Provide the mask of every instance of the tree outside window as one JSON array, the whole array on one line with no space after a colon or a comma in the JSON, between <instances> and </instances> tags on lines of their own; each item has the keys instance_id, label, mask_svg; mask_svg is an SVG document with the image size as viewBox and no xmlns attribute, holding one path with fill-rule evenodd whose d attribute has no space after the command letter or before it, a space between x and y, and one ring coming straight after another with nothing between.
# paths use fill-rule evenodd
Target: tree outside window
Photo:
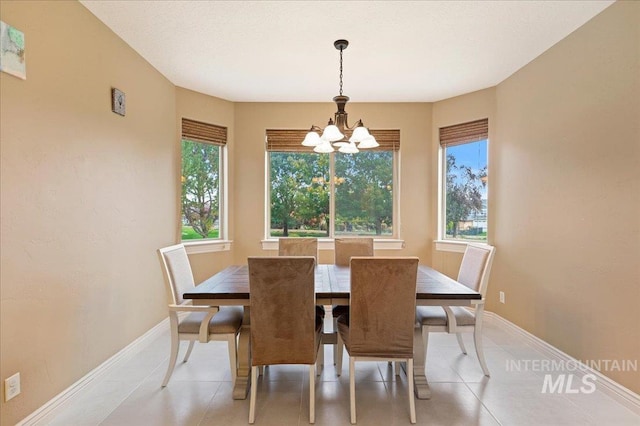
<instances>
[{"instance_id":1,"label":"tree outside window","mask_svg":"<svg viewBox=\"0 0 640 426\"><path fill-rule=\"evenodd\" d=\"M285 152L273 152L269 153L270 179L270 236L298 236L331 237L335 235L370 236L393 236L393 151L370 151L353 154L328 154ZM334 222L335 229L331 229L331 197L335 197L334 210ZM330 167L334 160L334 168Z\"/></svg>"},{"instance_id":2,"label":"tree outside window","mask_svg":"<svg viewBox=\"0 0 640 426\"><path fill-rule=\"evenodd\" d=\"M444 155L446 160L445 181L445 238L467 240L486 241L487 229L487 193L486 189L487 175L487 139L481 141L446 147Z\"/></svg>"},{"instance_id":3,"label":"tree outside window","mask_svg":"<svg viewBox=\"0 0 640 426\"><path fill-rule=\"evenodd\" d=\"M181 198L182 214L182 240L214 238L219 238L220 232L220 146L208 143L199 142L182 139L182 174L181 178L182 186Z\"/></svg>"}]
</instances>

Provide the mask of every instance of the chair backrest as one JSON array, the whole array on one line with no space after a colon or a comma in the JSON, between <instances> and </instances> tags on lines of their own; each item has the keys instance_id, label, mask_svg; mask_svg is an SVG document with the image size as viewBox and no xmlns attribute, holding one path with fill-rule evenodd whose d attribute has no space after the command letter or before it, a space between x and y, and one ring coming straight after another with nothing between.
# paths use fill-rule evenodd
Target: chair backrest
<instances>
[{"instance_id":1,"label":"chair backrest","mask_svg":"<svg viewBox=\"0 0 640 426\"><path fill-rule=\"evenodd\" d=\"M170 299L169 304L181 304L184 302L183 293L193 288L195 285L190 264L184 245L180 244L159 249L158 252L163 269L165 280L168 287Z\"/></svg>"},{"instance_id":2,"label":"chair backrest","mask_svg":"<svg viewBox=\"0 0 640 426\"><path fill-rule=\"evenodd\" d=\"M413 336L414 332L418 257L352 257L351 262L351 285L349 327L349 353L354 356L391 357L413 357Z\"/></svg>"},{"instance_id":3,"label":"chair backrest","mask_svg":"<svg viewBox=\"0 0 640 426\"><path fill-rule=\"evenodd\" d=\"M458 276L457 281L474 290L482 294L483 299L486 293L492 264L495 252L495 247L487 245L478 245L468 244L463 257Z\"/></svg>"},{"instance_id":4,"label":"chair backrest","mask_svg":"<svg viewBox=\"0 0 640 426\"><path fill-rule=\"evenodd\" d=\"M349 266L351 257L356 256L374 256L374 243L373 238L335 238L335 258L334 263L339 266Z\"/></svg>"},{"instance_id":5,"label":"chair backrest","mask_svg":"<svg viewBox=\"0 0 640 426\"><path fill-rule=\"evenodd\" d=\"M318 246L318 242L316 238L279 238L279 256L313 256L317 263Z\"/></svg>"},{"instance_id":6,"label":"chair backrest","mask_svg":"<svg viewBox=\"0 0 640 426\"><path fill-rule=\"evenodd\" d=\"M296 257L248 257L250 296L250 310L252 365L297 364L315 364L317 351L315 303L315 260L312 256Z\"/></svg>"}]
</instances>

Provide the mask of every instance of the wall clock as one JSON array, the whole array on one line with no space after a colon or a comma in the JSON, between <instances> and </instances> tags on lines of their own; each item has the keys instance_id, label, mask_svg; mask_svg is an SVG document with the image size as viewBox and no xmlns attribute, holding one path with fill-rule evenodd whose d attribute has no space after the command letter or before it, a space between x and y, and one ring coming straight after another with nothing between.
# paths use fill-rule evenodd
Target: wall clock
<instances>
[{"instance_id":1,"label":"wall clock","mask_svg":"<svg viewBox=\"0 0 640 426\"><path fill-rule=\"evenodd\" d=\"M125 116L125 94L117 88L112 88L112 111L122 116Z\"/></svg>"}]
</instances>

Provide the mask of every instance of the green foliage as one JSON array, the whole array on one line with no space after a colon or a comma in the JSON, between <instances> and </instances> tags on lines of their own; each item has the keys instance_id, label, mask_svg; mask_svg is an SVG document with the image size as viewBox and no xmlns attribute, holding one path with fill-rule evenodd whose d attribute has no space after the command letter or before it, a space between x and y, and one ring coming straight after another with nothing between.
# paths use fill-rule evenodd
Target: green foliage
<instances>
[{"instance_id":1,"label":"green foliage","mask_svg":"<svg viewBox=\"0 0 640 426\"><path fill-rule=\"evenodd\" d=\"M325 154L274 152L270 154L271 207L271 236L329 235L330 196L329 155ZM343 154L335 154L335 170L334 185L336 193L336 234L371 235L379 235L392 232L393 198L393 153L382 151L363 151L355 155Z\"/></svg>"},{"instance_id":2,"label":"green foliage","mask_svg":"<svg viewBox=\"0 0 640 426\"><path fill-rule=\"evenodd\" d=\"M216 222L219 218L219 164L220 148L214 145L186 140L182 140L182 190L181 199L183 220L202 238L208 238Z\"/></svg>"},{"instance_id":3,"label":"green foliage","mask_svg":"<svg viewBox=\"0 0 640 426\"><path fill-rule=\"evenodd\" d=\"M289 236L289 229L303 227L307 229L324 230L328 236L329 208L329 190L328 186L329 174L329 156L307 153L271 152L270 157L271 165L270 170L271 192L271 229L282 229L282 236Z\"/></svg>"},{"instance_id":4,"label":"green foliage","mask_svg":"<svg viewBox=\"0 0 640 426\"><path fill-rule=\"evenodd\" d=\"M485 183L484 179L487 175L487 166L475 173L469 166L457 165L454 155L447 154L446 183L446 214L447 234L451 234L454 238L458 237L459 231L459 223L467 219L472 212L480 212L482 208L482 195L481 190Z\"/></svg>"},{"instance_id":5,"label":"green foliage","mask_svg":"<svg viewBox=\"0 0 640 426\"><path fill-rule=\"evenodd\" d=\"M182 235L181 240L203 239L203 236L199 234L190 226L182 225ZM216 228L212 230L210 230L206 238L215 239L219 237L219 232Z\"/></svg>"},{"instance_id":6,"label":"green foliage","mask_svg":"<svg viewBox=\"0 0 640 426\"><path fill-rule=\"evenodd\" d=\"M362 151L356 154L337 154L335 163L336 173L336 233L351 233L355 231L359 234L367 234L375 232L376 235L380 235L385 231L390 232L392 224L393 206L393 151Z\"/></svg>"}]
</instances>

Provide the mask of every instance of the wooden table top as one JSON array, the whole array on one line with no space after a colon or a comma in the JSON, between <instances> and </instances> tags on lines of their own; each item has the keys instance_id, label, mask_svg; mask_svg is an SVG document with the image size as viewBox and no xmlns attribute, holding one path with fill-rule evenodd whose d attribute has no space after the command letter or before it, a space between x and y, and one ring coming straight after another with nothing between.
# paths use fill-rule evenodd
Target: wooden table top
<instances>
[{"instance_id":1,"label":"wooden table top","mask_svg":"<svg viewBox=\"0 0 640 426\"><path fill-rule=\"evenodd\" d=\"M249 299L249 278L247 265L236 265L228 267L204 281L193 289L182 296L186 299ZM464 300L481 300L481 295L460 283L429 267L421 265L418 269L416 299ZM327 299L348 299L350 292L350 268L346 266L327 265L322 264L317 266L315 279L316 297Z\"/></svg>"}]
</instances>

